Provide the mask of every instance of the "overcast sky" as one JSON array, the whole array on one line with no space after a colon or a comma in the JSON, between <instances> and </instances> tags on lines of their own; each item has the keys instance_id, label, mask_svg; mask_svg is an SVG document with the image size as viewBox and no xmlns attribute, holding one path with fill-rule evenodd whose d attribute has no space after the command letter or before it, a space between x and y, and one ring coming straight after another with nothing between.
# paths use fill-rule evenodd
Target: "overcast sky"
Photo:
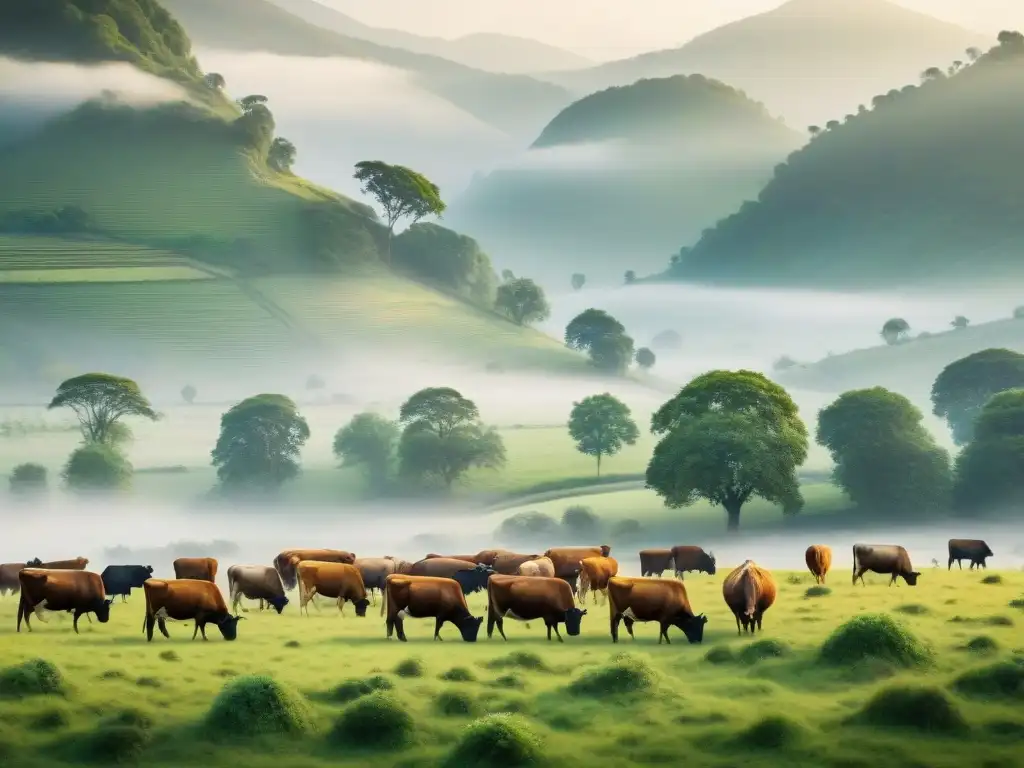
<instances>
[{"instance_id":1,"label":"overcast sky","mask_svg":"<svg viewBox=\"0 0 1024 768\"><path fill-rule=\"evenodd\" d=\"M475 32L498 32L532 38L573 50L596 59L611 59L630 56L643 51L676 46L718 25L782 5L781 0L320 0L368 24L436 36L455 37ZM901 5L980 31L994 34L1001 29L1024 29L1024 0L898 0Z\"/></svg>"}]
</instances>

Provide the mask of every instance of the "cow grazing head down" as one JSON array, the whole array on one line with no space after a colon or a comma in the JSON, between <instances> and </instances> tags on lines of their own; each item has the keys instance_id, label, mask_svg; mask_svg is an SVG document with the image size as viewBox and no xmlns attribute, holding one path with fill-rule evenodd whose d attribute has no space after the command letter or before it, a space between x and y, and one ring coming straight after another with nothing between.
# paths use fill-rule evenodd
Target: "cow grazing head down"
<instances>
[{"instance_id":1,"label":"cow grazing head down","mask_svg":"<svg viewBox=\"0 0 1024 768\"><path fill-rule=\"evenodd\" d=\"M682 630L690 644L698 644L702 643L704 628L708 621L706 615L702 614L695 616L687 616L676 622L674 622L678 628Z\"/></svg>"},{"instance_id":2,"label":"cow grazing head down","mask_svg":"<svg viewBox=\"0 0 1024 768\"><path fill-rule=\"evenodd\" d=\"M468 615L454 623L456 623L465 642L476 642L480 627L483 621L483 617L476 617Z\"/></svg>"},{"instance_id":3,"label":"cow grazing head down","mask_svg":"<svg viewBox=\"0 0 1024 768\"><path fill-rule=\"evenodd\" d=\"M240 620L244 620L244 617L228 615L216 623L223 637L227 641L233 641L237 639L237 625Z\"/></svg>"},{"instance_id":4,"label":"cow grazing head down","mask_svg":"<svg viewBox=\"0 0 1024 768\"><path fill-rule=\"evenodd\" d=\"M353 603L357 617L361 617L365 618L367 609L370 603L365 597L355 601Z\"/></svg>"},{"instance_id":5,"label":"cow grazing head down","mask_svg":"<svg viewBox=\"0 0 1024 768\"><path fill-rule=\"evenodd\" d=\"M490 575L496 572L493 567L479 564L471 569L461 570L455 573L454 578L460 585L464 595L468 595L486 589Z\"/></svg>"},{"instance_id":6,"label":"cow grazing head down","mask_svg":"<svg viewBox=\"0 0 1024 768\"><path fill-rule=\"evenodd\" d=\"M902 574L903 578L909 586L916 586L918 578L921 574L919 573L921 572L911 571Z\"/></svg>"},{"instance_id":7,"label":"cow grazing head down","mask_svg":"<svg viewBox=\"0 0 1024 768\"><path fill-rule=\"evenodd\" d=\"M587 610L574 607L565 611L565 625L567 634L571 636L579 636L581 629L582 617L587 614Z\"/></svg>"},{"instance_id":8,"label":"cow grazing head down","mask_svg":"<svg viewBox=\"0 0 1024 768\"><path fill-rule=\"evenodd\" d=\"M712 576L716 574L716 559L712 551L702 555L699 569Z\"/></svg>"},{"instance_id":9,"label":"cow grazing head down","mask_svg":"<svg viewBox=\"0 0 1024 768\"><path fill-rule=\"evenodd\" d=\"M94 611L100 623L108 623L110 616L110 608L113 602L112 598L108 599L105 599L98 602Z\"/></svg>"},{"instance_id":10,"label":"cow grazing head down","mask_svg":"<svg viewBox=\"0 0 1024 768\"><path fill-rule=\"evenodd\" d=\"M285 607L289 602L289 598L285 596L278 597L273 597L268 599L267 601L277 612L280 615Z\"/></svg>"}]
</instances>

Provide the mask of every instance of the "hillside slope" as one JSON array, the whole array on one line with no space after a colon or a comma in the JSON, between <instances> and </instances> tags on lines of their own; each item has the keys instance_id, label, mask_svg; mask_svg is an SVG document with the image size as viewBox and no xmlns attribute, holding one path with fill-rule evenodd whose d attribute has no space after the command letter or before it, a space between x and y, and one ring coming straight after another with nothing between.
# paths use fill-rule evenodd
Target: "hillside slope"
<instances>
[{"instance_id":1,"label":"hillside slope","mask_svg":"<svg viewBox=\"0 0 1024 768\"><path fill-rule=\"evenodd\" d=\"M483 72L437 57L386 46L338 33L309 23L266 0L165 0L166 5L180 21L196 45L205 48L252 52L257 51L289 56L341 57L376 63L408 71L420 87L447 100L483 121L513 134L532 133L571 99L565 88L521 75L506 75Z\"/></svg>"},{"instance_id":2,"label":"hillside slope","mask_svg":"<svg viewBox=\"0 0 1024 768\"><path fill-rule=\"evenodd\" d=\"M292 14L310 23L349 37L359 38L385 46L441 57L464 65L489 72L515 74L576 69L592 66L593 62L580 55L530 39L507 35L481 33L450 39L418 35L401 30L376 27L365 24L316 0L270 0L275 4Z\"/></svg>"},{"instance_id":3,"label":"hillside slope","mask_svg":"<svg viewBox=\"0 0 1024 768\"><path fill-rule=\"evenodd\" d=\"M1024 242L1024 219L1019 214L1024 195L1024 178L1009 160L1024 153L1024 39L1017 33L1002 35L1004 43L949 78L937 69L921 87L910 87L875 98L874 108L831 126L780 167L758 198L711 229L667 275L680 280L767 285L808 285L824 287L870 287L912 283L987 284L1022 275L1024 265L1018 257Z\"/></svg>"},{"instance_id":4,"label":"hillside slope","mask_svg":"<svg viewBox=\"0 0 1024 768\"><path fill-rule=\"evenodd\" d=\"M909 10L886 0L792 0L771 11L748 17L701 35L680 48L653 52L576 72L548 73L548 79L565 85L580 93L611 85L627 84L643 78L699 73L722 80L743 90L800 130L807 125L841 117L878 93L914 80L926 67L964 57L965 48L986 43L981 35Z\"/></svg>"},{"instance_id":5,"label":"hillside slope","mask_svg":"<svg viewBox=\"0 0 1024 768\"><path fill-rule=\"evenodd\" d=\"M500 265L528 273L549 275L565 286L572 272L621 280L624 270L649 271L664 263L666 256L762 187L775 164L800 145L802 138L766 113L764 109L728 86L699 76L679 76L608 89L579 100L558 114L546 127L518 163L476 180L462 197L453 202L445 220L478 238Z\"/></svg>"}]
</instances>

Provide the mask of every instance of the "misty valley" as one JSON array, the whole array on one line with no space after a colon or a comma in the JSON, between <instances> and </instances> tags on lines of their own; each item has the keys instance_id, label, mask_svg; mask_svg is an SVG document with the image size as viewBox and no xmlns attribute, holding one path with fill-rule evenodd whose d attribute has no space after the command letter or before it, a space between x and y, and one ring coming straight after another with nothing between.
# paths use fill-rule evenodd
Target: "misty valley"
<instances>
[{"instance_id":1,"label":"misty valley","mask_svg":"<svg viewBox=\"0 0 1024 768\"><path fill-rule=\"evenodd\" d=\"M822 768L1024 768L1024 295L1021 270L1024 41L1016 8L976 30L949 20L983 17L952 0L929 16L912 0L764 0L684 9L647 0L628 29L597 2L586 20L557 7L468 6L437 0L431 14L397 0L362 7L344 0L43 0L0 4L0 473L0 765L13 768L96 766L550 768L573 765ZM638 46L676 25L677 47Z\"/></svg>"}]
</instances>

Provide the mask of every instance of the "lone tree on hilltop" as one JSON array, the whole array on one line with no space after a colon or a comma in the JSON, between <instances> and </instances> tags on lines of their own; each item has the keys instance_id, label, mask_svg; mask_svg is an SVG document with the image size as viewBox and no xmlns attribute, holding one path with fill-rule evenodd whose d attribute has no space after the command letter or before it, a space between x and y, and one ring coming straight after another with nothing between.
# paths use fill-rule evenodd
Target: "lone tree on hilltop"
<instances>
[{"instance_id":1,"label":"lone tree on hilltop","mask_svg":"<svg viewBox=\"0 0 1024 768\"><path fill-rule=\"evenodd\" d=\"M504 314L516 324L521 326L545 320L550 316L550 309L544 291L537 283L527 278L514 278L503 283L496 289L495 308L500 312Z\"/></svg>"},{"instance_id":2,"label":"lone tree on hilltop","mask_svg":"<svg viewBox=\"0 0 1024 768\"><path fill-rule=\"evenodd\" d=\"M379 491L385 488L391 477L395 465L396 449L400 431L398 426L395 422L373 413L366 412L355 415L348 424L340 429L335 436L333 444L333 452L342 462L342 467L360 466L366 474L371 490Z\"/></svg>"},{"instance_id":3,"label":"lone tree on hilltop","mask_svg":"<svg viewBox=\"0 0 1024 768\"><path fill-rule=\"evenodd\" d=\"M277 394L261 394L241 401L222 415L219 439L211 454L222 487L233 489L250 487L259 490L272 490L299 474L299 453L311 434L308 425L290 398Z\"/></svg>"},{"instance_id":4,"label":"lone tree on hilltop","mask_svg":"<svg viewBox=\"0 0 1024 768\"><path fill-rule=\"evenodd\" d=\"M656 355L649 347L642 347L636 351L635 359L638 366L645 371L649 370L656 364Z\"/></svg>"},{"instance_id":5,"label":"lone tree on hilltop","mask_svg":"<svg viewBox=\"0 0 1024 768\"><path fill-rule=\"evenodd\" d=\"M892 318L885 322L882 328L881 335L885 342L890 345L894 345L906 339L910 331L910 325L904 318Z\"/></svg>"},{"instance_id":6,"label":"lone tree on hilltop","mask_svg":"<svg viewBox=\"0 0 1024 768\"><path fill-rule=\"evenodd\" d=\"M254 94L243 97L236 102L243 114L249 114L255 111L259 107L266 107L268 100L266 96L258 94Z\"/></svg>"},{"instance_id":7,"label":"lone tree on hilltop","mask_svg":"<svg viewBox=\"0 0 1024 768\"><path fill-rule=\"evenodd\" d=\"M268 150L267 163L272 169L282 173L286 173L290 172L296 158L297 152L296 148L292 142L282 137L276 137L271 143Z\"/></svg>"},{"instance_id":8,"label":"lone tree on hilltop","mask_svg":"<svg viewBox=\"0 0 1024 768\"><path fill-rule=\"evenodd\" d=\"M568 424L568 430L579 452L596 458L598 477L600 474L602 456L614 456L625 445L634 445L639 437L639 432L628 407L609 393L590 396L574 404Z\"/></svg>"},{"instance_id":9,"label":"lone tree on hilltop","mask_svg":"<svg viewBox=\"0 0 1024 768\"><path fill-rule=\"evenodd\" d=\"M662 435L646 470L647 485L662 497L666 506L679 509L701 499L726 508L728 531L738 531L742 507L752 495L782 506L787 515L799 511L803 505L796 470L806 459L808 447L807 431L789 394L781 387L757 372L716 370L696 377L652 416L652 432Z\"/></svg>"},{"instance_id":10,"label":"lone tree on hilltop","mask_svg":"<svg viewBox=\"0 0 1024 768\"><path fill-rule=\"evenodd\" d=\"M966 445L973 437L974 423L982 409L991 397L1001 392L1024 387L1024 355L1008 349L987 349L975 353L947 365L935 380L931 393L934 415L946 420L951 430L954 441L957 445Z\"/></svg>"},{"instance_id":11,"label":"lone tree on hilltop","mask_svg":"<svg viewBox=\"0 0 1024 768\"><path fill-rule=\"evenodd\" d=\"M582 289L586 282L586 276L581 273L574 273L571 278L571 284L573 289L577 291Z\"/></svg>"},{"instance_id":12,"label":"lone tree on hilltop","mask_svg":"<svg viewBox=\"0 0 1024 768\"><path fill-rule=\"evenodd\" d=\"M819 413L816 441L829 451L834 462L833 479L859 508L875 512L905 514L910 511L932 512L948 508L951 486L949 454L939 447L922 425L923 414L905 397L880 387L846 392Z\"/></svg>"},{"instance_id":13,"label":"lone tree on hilltop","mask_svg":"<svg viewBox=\"0 0 1024 768\"><path fill-rule=\"evenodd\" d=\"M160 417L148 400L142 393L137 383L130 379L103 373L90 373L69 379L60 384L55 395L47 407L51 410L66 407L71 409L78 419L84 442L90 443L112 444L124 435L123 429L118 429L120 419L129 416L139 416L156 422Z\"/></svg>"},{"instance_id":14,"label":"lone tree on hilltop","mask_svg":"<svg viewBox=\"0 0 1024 768\"><path fill-rule=\"evenodd\" d=\"M1003 510L1018 510L1024 501L1024 490L1019 480L1024 474L1024 389L1013 389L996 394L984 405L974 424L974 438L957 457L955 467L954 503L958 510L969 513Z\"/></svg>"},{"instance_id":15,"label":"lone tree on hilltop","mask_svg":"<svg viewBox=\"0 0 1024 768\"><path fill-rule=\"evenodd\" d=\"M957 315L951 323L950 322L951 327L957 330L961 330L966 329L969 325L969 319L962 315Z\"/></svg>"},{"instance_id":16,"label":"lone tree on hilltop","mask_svg":"<svg viewBox=\"0 0 1024 768\"><path fill-rule=\"evenodd\" d=\"M362 183L362 192L374 198L383 210L388 231L388 241L387 260L390 265L395 225L401 218L409 218L411 225L429 215L441 216L447 207L441 198L439 187L418 172L400 165L390 165L381 161L363 161L356 164L354 177Z\"/></svg>"},{"instance_id":17,"label":"lone tree on hilltop","mask_svg":"<svg viewBox=\"0 0 1024 768\"><path fill-rule=\"evenodd\" d=\"M497 469L504 465L506 458L503 442L497 431L480 424L478 406L453 388L427 388L416 393L403 404L400 411L400 423L404 426L398 448L400 471L404 476L439 481L447 488L473 467Z\"/></svg>"}]
</instances>

